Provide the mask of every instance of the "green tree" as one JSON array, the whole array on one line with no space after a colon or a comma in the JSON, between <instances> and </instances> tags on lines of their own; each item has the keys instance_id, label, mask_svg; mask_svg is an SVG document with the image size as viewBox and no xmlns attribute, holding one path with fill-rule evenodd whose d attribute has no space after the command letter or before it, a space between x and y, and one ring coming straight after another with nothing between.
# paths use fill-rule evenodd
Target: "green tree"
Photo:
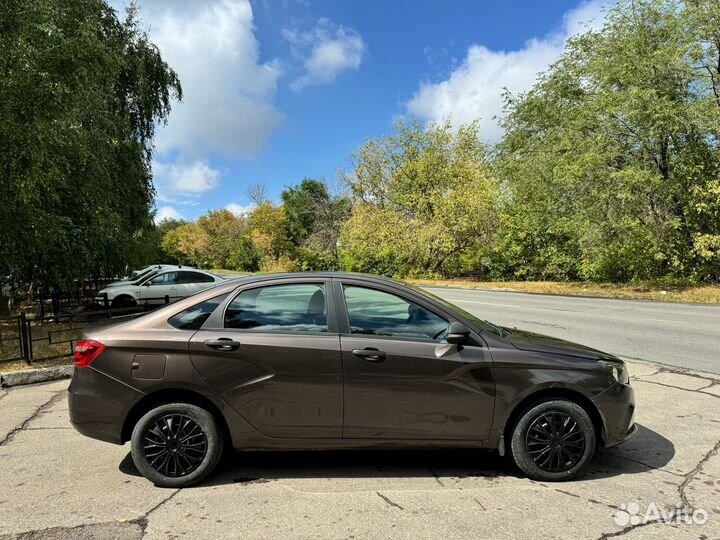
<instances>
[{"instance_id":1,"label":"green tree","mask_svg":"<svg viewBox=\"0 0 720 540\"><path fill-rule=\"evenodd\" d=\"M503 214L504 229L496 250L497 271L523 278L576 278L619 281L639 279L672 278L718 279L720 267L720 194L718 180L718 131L720 116L720 5L715 1L621 0L608 14L604 28L571 39L562 58L545 73L527 94L507 97L506 137L498 147L497 170L508 196Z\"/></svg>"},{"instance_id":2,"label":"green tree","mask_svg":"<svg viewBox=\"0 0 720 540\"><path fill-rule=\"evenodd\" d=\"M162 242L162 249L181 264L208 268L210 265L210 261L208 255L212 239L204 229L195 223L186 223L167 232L164 236Z\"/></svg>"},{"instance_id":3,"label":"green tree","mask_svg":"<svg viewBox=\"0 0 720 540\"><path fill-rule=\"evenodd\" d=\"M152 142L156 126L167 118L172 99L181 97L180 81L139 27L133 7L122 21L104 0L4 0L0 15L0 178L0 276L36 285L61 286L75 278L121 272L131 260L139 238L152 227L150 212L154 194L151 178Z\"/></svg>"},{"instance_id":4,"label":"green tree","mask_svg":"<svg viewBox=\"0 0 720 540\"><path fill-rule=\"evenodd\" d=\"M289 237L291 241L297 245L301 245L313 231L318 217L317 209L328 202L331 197L325 184L317 179L304 178L299 185L289 187L281 193L281 199L286 215Z\"/></svg>"},{"instance_id":5,"label":"green tree","mask_svg":"<svg viewBox=\"0 0 720 540\"><path fill-rule=\"evenodd\" d=\"M355 169L345 179L356 201L352 216L344 228L341 237L341 257L343 266L351 270L379 272L400 275L426 275L449 276L468 270L487 249L497 224L496 203L499 195L497 183L492 176L488 164L486 148L479 140L477 122L453 129L450 123L425 127L414 121L397 123L393 134L382 138L369 140L354 157Z\"/></svg>"},{"instance_id":6,"label":"green tree","mask_svg":"<svg viewBox=\"0 0 720 540\"><path fill-rule=\"evenodd\" d=\"M235 215L224 209L209 212L193 223L183 223L168 230L163 236L162 249L174 260L181 263L211 269L224 269L248 271L256 271L259 266L259 257L252 240L249 226L245 217Z\"/></svg>"},{"instance_id":7,"label":"green tree","mask_svg":"<svg viewBox=\"0 0 720 540\"><path fill-rule=\"evenodd\" d=\"M271 201L266 201L252 209L248 219L252 243L260 261L260 270L267 272L276 271L292 271L297 268L292 257L293 253L293 246L289 239L287 218L284 207L275 205Z\"/></svg>"},{"instance_id":8,"label":"green tree","mask_svg":"<svg viewBox=\"0 0 720 540\"><path fill-rule=\"evenodd\" d=\"M211 240L204 255L203 264L210 268L220 268L236 270L256 270L258 262L249 235L249 228L246 219L242 216L237 216L225 209L211 211L197 220L197 224L208 236Z\"/></svg>"},{"instance_id":9,"label":"green tree","mask_svg":"<svg viewBox=\"0 0 720 540\"><path fill-rule=\"evenodd\" d=\"M325 183L318 180L306 178L299 185L287 188L281 195L286 217L289 238L298 248L295 253L300 270L336 270L339 266L338 242L343 224L348 219L351 209L351 199L342 195L332 195Z\"/></svg>"}]
</instances>

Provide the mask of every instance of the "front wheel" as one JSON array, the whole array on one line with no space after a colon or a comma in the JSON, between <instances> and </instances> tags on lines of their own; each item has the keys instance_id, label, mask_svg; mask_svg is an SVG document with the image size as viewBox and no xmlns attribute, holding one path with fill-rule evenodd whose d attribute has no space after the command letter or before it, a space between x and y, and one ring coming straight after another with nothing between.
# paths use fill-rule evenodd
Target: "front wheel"
<instances>
[{"instance_id":1,"label":"front wheel","mask_svg":"<svg viewBox=\"0 0 720 540\"><path fill-rule=\"evenodd\" d=\"M568 480L581 474L589 464L594 454L596 443L594 426L587 412L579 405L568 400L558 399L538 403L524 412L515 425L511 439L511 454L516 465L529 477L535 480L548 481Z\"/></svg>"},{"instance_id":2,"label":"front wheel","mask_svg":"<svg viewBox=\"0 0 720 540\"><path fill-rule=\"evenodd\" d=\"M137 303L133 297L125 295L115 298L111 303L111 308L116 309L122 309L136 307Z\"/></svg>"},{"instance_id":3,"label":"front wheel","mask_svg":"<svg viewBox=\"0 0 720 540\"><path fill-rule=\"evenodd\" d=\"M162 405L147 412L134 427L131 438L131 450L133 461L141 474L158 486L177 488L189 486L202 480L213 471L222 454L224 441L216 420L211 413L201 407L184 403L173 403Z\"/></svg>"}]
</instances>

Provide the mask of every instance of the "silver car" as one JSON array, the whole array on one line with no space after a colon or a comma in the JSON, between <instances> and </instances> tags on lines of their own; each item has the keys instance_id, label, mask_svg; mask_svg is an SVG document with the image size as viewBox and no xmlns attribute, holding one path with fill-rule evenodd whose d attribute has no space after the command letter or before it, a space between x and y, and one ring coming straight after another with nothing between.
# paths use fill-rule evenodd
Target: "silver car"
<instances>
[{"instance_id":1,"label":"silver car","mask_svg":"<svg viewBox=\"0 0 720 540\"><path fill-rule=\"evenodd\" d=\"M140 278L107 287L99 291L95 301L102 305L107 304L114 308L125 308L143 304L162 304L174 301L191 295L225 281L224 278L196 269L181 268L181 269L161 270L143 274Z\"/></svg>"}]
</instances>

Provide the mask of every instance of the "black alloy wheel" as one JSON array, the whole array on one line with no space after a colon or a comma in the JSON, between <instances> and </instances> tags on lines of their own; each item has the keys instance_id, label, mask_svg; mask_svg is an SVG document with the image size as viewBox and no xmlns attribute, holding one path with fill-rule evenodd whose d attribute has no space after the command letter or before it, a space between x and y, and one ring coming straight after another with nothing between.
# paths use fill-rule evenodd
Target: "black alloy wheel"
<instances>
[{"instance_id":1,"label":"black alloy wheel","mask_svg":"<svg viewBox=\"0 0 720 540\"><path fill-rule=\"evenodd\" d=\"M157 418L153 424L145 431L143 447L146 459L155 470L167 477L176 477L185 476L196 470L202 463L207 451L207 437L200 425L191 418L182 414L167 414Z\"/></svg>"},{"instance_id":2,"label":"black alloy wheel","mask_svg":"<svg viewBox=\"0 0 720 540\"><path fill-rule=\"evenodd\" d=\"M508 435L510 444L510 453L515 464L531 479L543 481L563 481L579 476L589 465L595 451L597 437L595 426L587 411L578 403L560 398L542 401L530 406L522 412Z\"/></svg>"},{"instance_id":3,"label":"black alloy wheel","mask_svg":"<svg viewBox=\"0 0 720 540\"><path fill-rule=\"evenodd\" d=\"M539 416L534 420L527 431L526 440L526 447L535 464L544 471L551 472L562 472L570 469L579 462L583 455L586 443L584 434L577 421L568 414L557 411L550 411Z\"/></svg>"},{"instance_id":4,"label":"black alloy wheel","mask_svg":"<svg viewBox=\"0 0 720 540\"><path fill-rule=\"evenodd\" d=\"M131 450L133 461L139 472L158 486L175 488L186 487L202 480L214 470L222 455L225 441L217 419L206 409L196 405L187 403L169 403L155 407L144 414L133 428L131 439Z\"/></svg>"}]
</instances>

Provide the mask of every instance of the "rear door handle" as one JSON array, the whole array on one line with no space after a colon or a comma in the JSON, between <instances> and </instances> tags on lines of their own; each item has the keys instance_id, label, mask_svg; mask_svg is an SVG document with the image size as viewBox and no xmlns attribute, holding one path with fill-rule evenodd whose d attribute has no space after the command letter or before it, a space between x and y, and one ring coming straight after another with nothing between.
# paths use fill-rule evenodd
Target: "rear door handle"
<instances>
[{"instance_id":1,"label":"rear door handle","mask_svg":"<svg viewBox=\"0 0 720 540\"><path fill-rule=\"evenodd\" d=\"M371 348L366 348L364 349L353 349L352 354L361 358L365 360L375 362L385 360L387 356L386 352L377 349Z\"/></svg>"},{"instance_id":2,"label":"rear door handle","mask_svg":"<svg viewBox=\"0 0 720 540\"><path fill-rule=\"evenodd\" d=\"M204 344L209 347L221 351L230 351L238 349L240 347L241 343L233 340L229 338L220 338L216 339L210 339L205 341Z\"/></svg>"}]
</instances>

